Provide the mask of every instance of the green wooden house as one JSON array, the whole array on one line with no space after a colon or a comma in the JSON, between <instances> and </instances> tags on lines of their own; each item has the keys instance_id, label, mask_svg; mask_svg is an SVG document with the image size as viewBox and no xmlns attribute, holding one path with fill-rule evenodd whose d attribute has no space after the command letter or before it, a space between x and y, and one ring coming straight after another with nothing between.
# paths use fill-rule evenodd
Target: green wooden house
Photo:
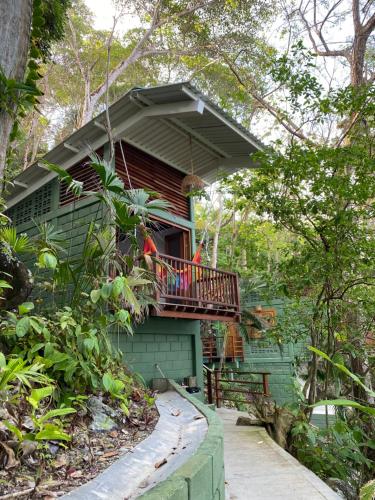
<instances>
[{"instance_id":1,"label":"green wooden house","mask_svg":"<svg viewBox=\"0 0 375 500\"><path fill-rule=\"evenodd\" d=\"M149 318L137 328L134 336L120 335L115 340L123 352L127 364L142 375L147 382L160 375L159 367L166 376L179 381L185 377L196 376L198 386L202 387L202 348L200 336L200 320L238 321L240 309L237 278L235 274L194 264L191 259L195 249L195 232L192 200L181 193L181 182L190 171L192 162L196 174L208 184L213 182L222 174L253 166L251 156L263 146L254 136L228 116L188 82L149 88L136 88L130 91L108 109L115 142L115 154L113 168L123 180L126 187L143 188L158 192L171 206L169 213L161 213L153 236L160 252L159 257L175 269L188 265L194 282L181 298L180 290L167 288L158 293L159 307L151 310ZM90 197L76 199L72 193L63 189L54 174L37 161L14 180L14 186L7 200L8 212L18 230L32 235L36 233L35 222L48 221L65 232L72 254L80 254L90 221L97 212L96 201ZM88 155L93 151L109 159L109 146L104 111L45 155L45 159L69 171L73 178L83 182L84 190L95 190L97 186L93 171L87 164Z\"/></svg>"}]
</instances>

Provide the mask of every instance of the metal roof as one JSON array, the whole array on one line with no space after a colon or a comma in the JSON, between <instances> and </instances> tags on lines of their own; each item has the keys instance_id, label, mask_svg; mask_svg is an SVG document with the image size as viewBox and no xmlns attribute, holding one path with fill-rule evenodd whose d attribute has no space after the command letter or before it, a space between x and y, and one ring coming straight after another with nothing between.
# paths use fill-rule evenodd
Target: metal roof
<instances>
[{"instance_id":1,"label":"metal roof","mask_svg":"<svg viewBox=\"0 0 375 500\"><path fill-rule=\"evenodd\" d=\"M221 173L231 173L241 168L252 167L251 154L265 147L256 137L239 124L188 82L179 83L147 88L134 88L109 107L109 113L112 132L115 139L122 139L185 173L191 173L191 162L195 173L208 183L214 182ZM55 163L66 169L78 162L88 154L108 142L105 111L97 116L47 153L44 158L50 162ZM7 202L9 207L15 204L53 178L55 174L50 172L37 162L17 176Z\"/></svg>"}]
</instances>

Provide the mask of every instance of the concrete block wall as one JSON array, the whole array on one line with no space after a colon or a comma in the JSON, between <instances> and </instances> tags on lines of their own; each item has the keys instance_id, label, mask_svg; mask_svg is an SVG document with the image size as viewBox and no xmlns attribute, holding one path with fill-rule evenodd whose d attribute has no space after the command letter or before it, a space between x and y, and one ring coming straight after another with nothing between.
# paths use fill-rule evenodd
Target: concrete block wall
<instances>
[{"instance_id":1,"label":"concrete block wall","mask_svg":"<svg viewBox=\"0 0 375 500\"><path fill-rule=\"evenodd\" d=\"M190 395L173 381L169 381L173 388L186 398L206 417L208 424L208 430L204 440L193 457L192 457L178 469L166 480L160 483L145 494L140 497L144 500L225 500L224 467L223 444L223 433L222 424L218 416L210 409L205 405Z\"/></svg>"},{"instance_id":2,"label":"concrete block wall","mask_svg":"<svg viewBox=\"0 0 375 500\"><path fill-rule=\"evenodd\" d=\"M203 389L203 363L200 336L200 321L195 320L149 317L144 323L136 328L133 337L125 333L112 334L112 343L122 351L126 365L135 372L139 373L149 386L153 378L163 377L155 365L158 365L165 376L181 383L184 377L197 376L197 385Z\"/></svg>"},{"instance_id":3,"label":"concrete block wall","mask_svg":"<svg viewBox=\"0 0 375 500\"><path fill-rule=\"evenodd\" d=\"M295 380L295 368L297 355L300 358L307 355L306 342L301 340L297 343L289 343L279 346L275 343L265 339L244 339L244 363L241 363L240 369L248 369L254 371L263 371L271 373L269 380L270 384L270 390L272 398L280 405L294 402L296 397L294 386ZM277 299L265 301L255 295L247 303L243 305L243 309L250 309L259 304L266 308L270 307L275 308L278 316L282 316L285 305L281 299Z\"/></svg>"}]
</instances>

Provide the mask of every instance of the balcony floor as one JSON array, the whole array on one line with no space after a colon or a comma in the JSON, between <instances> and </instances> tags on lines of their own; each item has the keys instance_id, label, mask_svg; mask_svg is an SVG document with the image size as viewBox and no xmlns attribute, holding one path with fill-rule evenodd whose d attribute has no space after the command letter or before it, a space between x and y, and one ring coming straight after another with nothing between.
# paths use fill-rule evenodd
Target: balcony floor
<instances>
[{"instance_id":1,"label":"balcony floor","mask_svg":"<svg viewBox=\"0 0 375 500\"><path fill-rule=\"evenodd\" d=\"M212 305L208 307L193 306L188 304L176 303L161 303L157 308L153 308L152 315L162 317L189 319L213 321L232 322L238 323L240 319L238 311L232 309L216 308Z\"/></svg>"}]
</instances>

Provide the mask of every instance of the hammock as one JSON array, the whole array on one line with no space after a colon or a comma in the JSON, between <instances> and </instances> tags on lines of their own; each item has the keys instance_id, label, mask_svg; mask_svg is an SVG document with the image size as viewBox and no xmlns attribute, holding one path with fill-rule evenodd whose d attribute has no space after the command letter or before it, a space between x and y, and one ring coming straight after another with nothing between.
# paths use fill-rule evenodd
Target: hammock
<instances>
[{"instance_id":1,"label":"hammock","mask_svg":"<svg viewBox=\"0 0 375 500\"><path fill-rule=\"evenodd\" d=\"M180 289L186 290L191 284L193 280L192 277L192 270L191 266L188 266L183 269L178 270L173 268L174 275L175 281L175 286ZM153 254L157 254L157 248L151 236L147 235L144 240L143 253L145 257L146 261L149 256ZM200 242L191 262L195 264L200 264L202 260L202 256L201 254L203 247L203 241ZM157 275L164 280L167 276L166 269L159 265L157 265ZM201 274L200 269L197 269L196 273L196 277Z\"/></svg>"}]
</instances>

